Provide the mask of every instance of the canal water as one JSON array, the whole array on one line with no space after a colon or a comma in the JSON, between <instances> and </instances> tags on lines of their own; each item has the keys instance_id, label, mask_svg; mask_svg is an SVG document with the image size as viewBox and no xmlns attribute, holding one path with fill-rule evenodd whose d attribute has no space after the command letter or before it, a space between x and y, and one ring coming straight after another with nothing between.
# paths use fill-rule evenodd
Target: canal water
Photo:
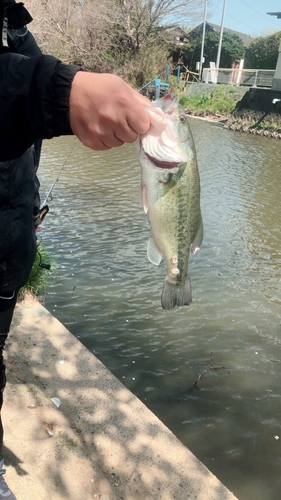
<instances>
[{"instance_id":1,"label":"canal water","mask_svg":"<svg viewBox=\"0 0 281 500\"><path fill-rule=\"evenodd\" d=\"M281 142L269 139L227 131L218 125L192 119L190 123L196 144L201 180L201 200L205 233L201 251L190 258L189 270L193 289L192 306L163 311L159 302L165 273L165 264L155 267L147 261L146 246L149 229L147 218L139 204L139 185L140 177L137 146L131 145L101 153L85 149L74 136L45 141L40 169L41 195L43 199L70 151L71 153L54 190L42 235L44 245L56 261L55 272L44 295L45 306L179 437L181 441L241 500L279 500L281 496L281 250L280 210L281 202Z\"/></svg>"}]
</instances>

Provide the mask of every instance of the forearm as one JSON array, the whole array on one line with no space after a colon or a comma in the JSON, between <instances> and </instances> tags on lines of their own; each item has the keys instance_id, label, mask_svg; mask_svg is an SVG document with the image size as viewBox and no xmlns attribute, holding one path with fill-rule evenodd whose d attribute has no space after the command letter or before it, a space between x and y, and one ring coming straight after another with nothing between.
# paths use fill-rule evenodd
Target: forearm
<instances>
[{"instance_id":1,"label":"forearm","mask_svg":"<svg viewBox=\"0 0 281 500\"><path fill-rule=\"evenodd\" d=\"M69 122L69 98L72 81L75 75L80 68L76 66L64 65L57 58L42 55L29 58L14 53L0 55L0 161L16 158L22 155L27 148L33 144L35 140L51 138L57 136L71 134L72 132Z\"/></svg>"}]
</instances>

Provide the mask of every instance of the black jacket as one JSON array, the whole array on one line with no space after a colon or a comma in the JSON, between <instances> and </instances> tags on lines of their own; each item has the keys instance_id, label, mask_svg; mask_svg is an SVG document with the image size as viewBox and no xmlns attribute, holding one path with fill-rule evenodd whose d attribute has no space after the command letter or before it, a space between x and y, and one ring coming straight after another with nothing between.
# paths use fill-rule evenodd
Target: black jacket
<instances>
[{"instance_id":1,"label":"black jacket","mask_svg":"<svg viewBox=\"0 0 281 500\"><path fill-rule=\"evenodd\" d=\"M0 54L0 162L20 157L37 139L48 139L56 136L72 134L69 122L69 97L71 85L74 76L80 68L63 64L53 56L41 55L29 58L15 53Z\"/></svg>"},{"instance_id":2,"label":"black jacket","mask_svg":"<svg viewBox=\"0 0 281 500\"><path fill-rule=\"evenodd\" d=\"M20 288L27 281L36 253L36 242L34 226L34 212L37 194L36 175L41 140L62 135L72 134L69 122L69 98L72 81L79 67L64 64L54 57L41 54L32 36L22 24L22 19L29 23L28 17L20 18L20 12L27 15L21 4L15 4L14 0L0 0L0 20L8 13L9 20L8 33L8 47L0 47L0 293Z\"/></svg>"},{"instance_id":3,"label":"black jacket","mask_svg":"<svg viewBox=\"0 0 281 500\"><path fill-rule=\"evenodd\" d=\"M69 97L71 85L74 76L81 67L64 64L54 57L41 54L32 36L27 30L26 26L32 19L21 3L16 4L14 0L0 0L0 27L2 32L2 19L7 15L10 34L8 38L9 47L0 49L0 97L0 162L20 157L36 140L51 138L55 136L72 134L69 122ZM21 30L25 30L27 36L22 36ZM19 31L21 36L16 36Z\"/></svg>"}]
</instances>

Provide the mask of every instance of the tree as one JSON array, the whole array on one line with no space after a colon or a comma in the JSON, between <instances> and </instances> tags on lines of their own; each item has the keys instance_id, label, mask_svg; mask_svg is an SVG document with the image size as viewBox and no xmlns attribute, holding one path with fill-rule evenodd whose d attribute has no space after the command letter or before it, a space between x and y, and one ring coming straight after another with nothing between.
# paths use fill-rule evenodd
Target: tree
<instances>
[{"instance_id":1,"label":"tree","mask_svg":"<svg viewBox=\"0 0 281 500\"><path fill-rule=\"evenodd\" d=\"M173 25L180 16L181 21L193 19L202 11L203 0L102 0L37 0L26 0L26 5L34 19L32 26L32 31L43 51L54 55L69 63L79 63L88 69L99 72L114 72L133 84L140 86L164 70L168 54L166 28Z\"/></svg>"},{"instance_id":2,"label":"tree","mask_svg":"<svg viewBox=\"0 0 281 500\"><path fill-rule=\"evenodd\" d=\"M117 0L112 4L109 17L117 28L118 33L123 35L128 44L133 52L137 51L149 40L165 30L175 25L179 19L182 22L187 19L194 19L202 9L203 0ZM114 4L116 9L111 9Z\"/></svg>"},{"instance_id":3,"label":"tree","mask_svg":"<svg viewBox=\"0 0 281 500\"><path fill-rule=\"evenodd\" d=\"M244 58L245 50L242 40L238 35L224 31L222 41L220 63L220 67L225 68L231 68L232 63ZM213 31L206 32L204 47L204 54L205 60L204 67L209 67L211 61L216 63L220 35L219 32ZM193 40L183 48L184 64L190 68L188 69L195 71L196 62L200 60L202 40L202 35Z\"/></svg>"},{"instance_id":4,"label":"tree","mask_svg":"<svg viewBox=\"0 0 281 500\"><path fill-rule=\"evenodd\" d=\"M100 66L103 71L103 65L104 55L109 47L109 43L107 39L104 35L106 32L106 22L99 6L98 0L88 0L84 1L68 0L26 0L25 4L33 17L31 29L42 51L54 55L59 58L64 62L82 64L89 69L96 69Z\"/></svg>"},{"instance_id":5,"label":"tree","mask_svg":"<svg viewBox=\"0 0 281 500\"><path fill-rule=\"evenodd\" d=\"M255 38L250 44L246 54L245 66L248 68L257 69L275 69L276 67L278 56L278 51L280 43L281 37L281 31L272 35L260 37Z\"/></svg>"}]
</instances>

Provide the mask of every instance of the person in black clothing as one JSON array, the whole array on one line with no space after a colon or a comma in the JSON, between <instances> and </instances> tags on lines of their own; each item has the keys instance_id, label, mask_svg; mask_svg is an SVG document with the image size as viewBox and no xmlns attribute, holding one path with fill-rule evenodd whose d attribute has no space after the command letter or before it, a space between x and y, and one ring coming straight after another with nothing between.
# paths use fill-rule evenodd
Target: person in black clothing
<instances>
[{"instance_id":1,"label":"person in black clothing","mask_svg":"<svg viewBox=\"0 0 281 500\"><path fill-rule=\"evenodd\" d=\"M95 150L104 150L134 142L140 133L145 133L150 127L149 116L145 108L150 102L139 94L117 76L108 74L97 74L85 72L78 66L64 64L55 57L42 54L33 37L26 26L32 19L22 3L17 3L13 0L0 0L0 108L0 300L0 412L3 404L3 393L6 381L3 357L3 350L10 327L17 298L17 292L26 282L33 264L36 252L35 227L40 220L39 213L40 203L38 191L39 183L36 174L39 162L42 140L64 135L75 134L84 145ZM15 500L15 496L7 485L3 477L5 471L2 459L0 465L0 498ZM0 413L0 451L3 443L3 430Z\"/></svg>"}]
</instances>

